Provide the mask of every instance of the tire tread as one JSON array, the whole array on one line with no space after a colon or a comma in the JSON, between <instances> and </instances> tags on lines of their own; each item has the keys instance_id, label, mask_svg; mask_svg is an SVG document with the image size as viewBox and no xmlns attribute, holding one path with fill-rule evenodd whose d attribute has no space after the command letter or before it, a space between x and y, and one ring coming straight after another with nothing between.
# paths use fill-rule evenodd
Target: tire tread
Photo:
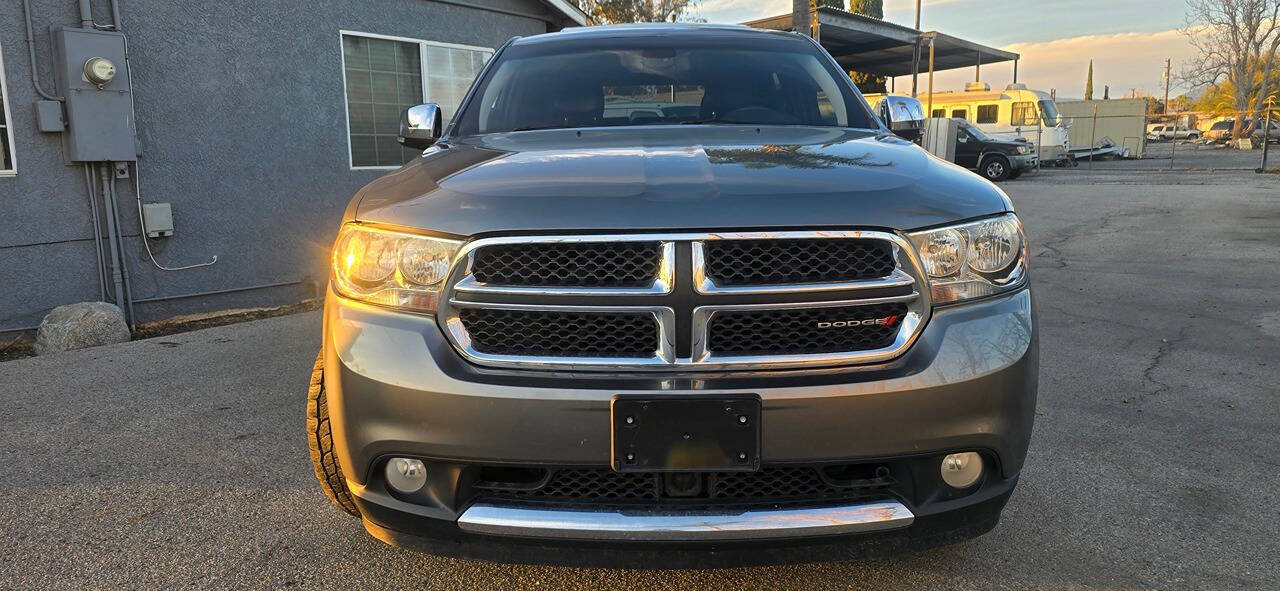
<instances>
[{"instance_id":1,"label":"tire tread","mask_svg":"<svg viewBox=\"0 0 1280 591\"><path fill-rule=\"evenodd\" d=\"M360 513L346 484L346 480L334 454L332 434L324 385L324 367L323 350L318 354L313 370L308 391L306 422L309 451L315 475L327 497L341 510L353 516L359 517Z\"/></svg>"}]
</instances>

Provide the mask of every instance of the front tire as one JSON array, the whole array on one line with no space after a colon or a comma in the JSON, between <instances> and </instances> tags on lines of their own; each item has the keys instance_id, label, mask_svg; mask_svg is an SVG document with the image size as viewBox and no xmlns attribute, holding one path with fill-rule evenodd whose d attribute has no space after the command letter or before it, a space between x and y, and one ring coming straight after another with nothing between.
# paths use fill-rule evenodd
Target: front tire
<instances>
[{"instance_id":1,"label":"front tire","mask_svg":"<svg viewBox=\"0 0 1280 591\"><path fill-rule=\"evenodd\" d=\"M990 156L983 160L980 170L984 177L994 182L999 182L1008 179L1011 173L1011 166L1009 160L1002 156L997 155Z\"/></svg>"},{"instance_id":2,"label":"front tire","mask_svg":"<svg viewBox=\"0 0 1280 591\"><path fill-rule=\"evenodd\" d=\"M323 376L324 362L323 351L320 351L314 364L307 397L306 421L308 445L315 475L327 497L341 510L353 516L361 515L346 484L346 480L334 454L332 435Z\"/></svg>"}]
</instances>

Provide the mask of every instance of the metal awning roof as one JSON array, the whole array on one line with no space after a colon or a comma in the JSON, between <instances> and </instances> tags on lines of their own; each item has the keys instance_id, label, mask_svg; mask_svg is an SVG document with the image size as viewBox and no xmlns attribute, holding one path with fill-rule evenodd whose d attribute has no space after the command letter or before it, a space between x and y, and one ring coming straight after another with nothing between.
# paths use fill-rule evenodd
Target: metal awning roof
<instances>
[{"instance_id":1,"label":"metal awning roof","mask_svg":"<svg viewBox=\"0 0 1280 591\"><path fill-rule=\"evenodd\" d=\"M928 70L927 40L924 44L919 65L914 63L914 52L917 42L934 34L934 70L937 71L1019 60L1019 54L983 45L938 32L926 32L833 8L823 7L817 9L818 26L815 37L844 67L864 73L885 76L900 76ZM777 16L743 23L752 27L776 30L792 30L792 14Z\"/></svg>"}]
</instances>

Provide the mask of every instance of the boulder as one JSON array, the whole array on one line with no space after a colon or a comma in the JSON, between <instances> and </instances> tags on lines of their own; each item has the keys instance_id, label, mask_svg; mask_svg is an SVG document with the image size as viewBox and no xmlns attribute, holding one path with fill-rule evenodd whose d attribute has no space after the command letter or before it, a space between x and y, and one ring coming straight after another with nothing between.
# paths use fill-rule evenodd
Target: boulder
<instances>
[{"instance_id":1,"label":"boulder","mask_svg":"<svg viewBox=\"0 0 1280 591\"><path fill-rule=\"evenodd\" d=\"M54 309L46 315L38 328L35 349L37 355L42 355L108 344L126 342L130 340L130 332L120 309L115 305L104 302L85 302L60 306Z\"/></svg>"}]
</instances>

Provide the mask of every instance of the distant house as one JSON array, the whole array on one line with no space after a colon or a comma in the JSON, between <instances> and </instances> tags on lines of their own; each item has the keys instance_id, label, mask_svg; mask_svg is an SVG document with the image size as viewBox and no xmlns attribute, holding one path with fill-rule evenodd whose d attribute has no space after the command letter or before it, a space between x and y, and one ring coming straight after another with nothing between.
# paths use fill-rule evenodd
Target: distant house
<instances>
[{"instance_id":1,"label":"distant house","mask_svg":"<svg viewBox=\"0 0 1280 591\"><path fill-rule=\"evenodd\" d=\"M247 1L176 3L165 0L94 1L87 16L71 0L31 0L29 16L17 1L6 4L0 24L0 298L0 333L32 328L54 306L78 301L115 299L114 258L137 321L194 312L295 302L315 292L326 280L328 250L344 206L358 188L416 155L398 146L395 136L401 109L420 102L438 102L450 117L480 69L506 40L586 24L586 16L569 0L373 0L361 2L271 2ZM143 204L165 203L171 206L172 236L143 240L135 182ZM27 53L25 15L30 17L41 96L35 86ZM118 219L123 235L113 258L108 225ZM114 212L107 211L101 176L116 188ZM175 269L216 259L215 264L178 271L163 271L153 260ZM163 207L153 208L155 229L165 227ZM128 41L126 64L117 27ZM111 63L85 63L90 54Z\"/></svg>"}]
</instances>

